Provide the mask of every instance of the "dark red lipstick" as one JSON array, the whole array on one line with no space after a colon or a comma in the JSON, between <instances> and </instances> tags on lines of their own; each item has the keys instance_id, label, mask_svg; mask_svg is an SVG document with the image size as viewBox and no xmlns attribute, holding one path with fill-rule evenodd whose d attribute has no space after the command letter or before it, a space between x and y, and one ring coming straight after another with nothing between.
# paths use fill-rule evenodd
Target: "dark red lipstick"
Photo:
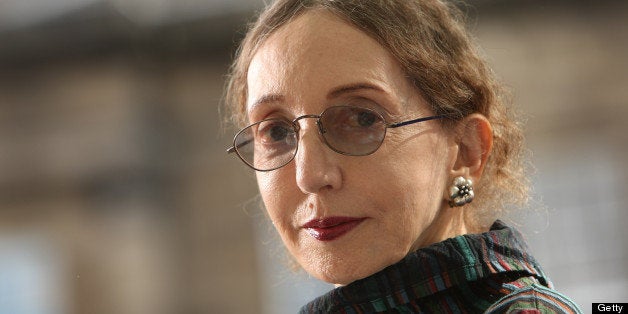
<instances>
[{"instance_id":1,"label":"dark red lipstick","mask_svg":"<svg viewBox=\"0 0 628 314\"><path fill-rule=\"evenodd\" d=\"M325 217L327 218L313 219L302 226L311 236L320 241L331 241L340 237L353 229L367 218L345 217Z\"/></svg>"}]
</instances>

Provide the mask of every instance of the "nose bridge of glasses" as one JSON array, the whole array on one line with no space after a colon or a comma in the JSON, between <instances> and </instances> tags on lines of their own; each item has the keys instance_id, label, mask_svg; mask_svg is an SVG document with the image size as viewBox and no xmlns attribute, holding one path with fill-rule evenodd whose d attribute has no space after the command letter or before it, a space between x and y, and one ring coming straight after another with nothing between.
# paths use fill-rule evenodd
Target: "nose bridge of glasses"
<instances>
[{"instance_id":1,"label":"nose bridge of glasses","mask_svg":"<svg viewBox=\"0 0 628 314\"><path fill-rule=\"evenodd\" d=\"M318 126L319 124L319 130L320 128L320 115L311 114L300 116L291 121L295 127L297 131L300 131L301 127L299 123L300 120L305 119L317 119L316 122Z\"/></svg>"}]
</instances>

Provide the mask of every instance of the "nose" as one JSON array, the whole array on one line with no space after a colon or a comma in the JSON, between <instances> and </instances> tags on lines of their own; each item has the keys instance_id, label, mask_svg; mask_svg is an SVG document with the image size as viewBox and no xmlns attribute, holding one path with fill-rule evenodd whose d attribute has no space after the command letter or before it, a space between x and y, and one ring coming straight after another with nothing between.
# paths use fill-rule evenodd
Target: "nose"
<instances>
[{"instance_id":1,"label":"nose","mask_svg":"<svg viewBox=\"0 0 628 314\"><path fill-rule=\"evenodd\" d=\"M342 184L342 174L338 159L343 156L335 153L324 144L323 140L319 134L319 130L314 120L308 121L301 121L300 139L297 153L294 159L296 171L296 179L297 185L304 194L317 194L327 190L339 189Z\"/></svg>"}]
</instances>

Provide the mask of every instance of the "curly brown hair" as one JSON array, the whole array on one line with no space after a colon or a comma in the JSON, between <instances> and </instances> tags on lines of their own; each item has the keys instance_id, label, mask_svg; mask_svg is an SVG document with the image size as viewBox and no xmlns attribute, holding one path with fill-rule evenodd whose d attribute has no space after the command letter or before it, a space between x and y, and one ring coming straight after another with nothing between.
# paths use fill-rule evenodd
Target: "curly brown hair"
<instances>
[{"instance_id":1,"label":"curly brown hair","mask_svg":"<svg viewBox=\"0 0 628 314\"><path fill-rule=\"evenodd\" d=\"M521 127L509 107L510 103L502 87L481 55L465 26L464 13L454 4L439 0L277 0L268 6L251 26L235 56L227 81L225 102L231 122L242 127L246 121L247 73L250 62L260 45L277 29L303 13L317 9L327 10L374 38L396 58L408 77L436 113L453 115L451 124L472 113L480 113L488 119L493 129L493 149L485 167L480 186L475 187L476 197L465 213L465 218L472 231L485 230L492 221L506 209L526 204L528 192L528 181L524 170L523 137Z\"/></svg>"}]
</instances>

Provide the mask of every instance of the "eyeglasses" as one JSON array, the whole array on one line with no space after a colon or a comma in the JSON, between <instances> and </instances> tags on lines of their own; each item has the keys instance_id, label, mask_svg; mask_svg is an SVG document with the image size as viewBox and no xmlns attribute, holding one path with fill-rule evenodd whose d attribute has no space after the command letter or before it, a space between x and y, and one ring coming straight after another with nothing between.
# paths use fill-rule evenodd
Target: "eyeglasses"
<instances>
[{"instance_id":1,"label":"eyeglasses","mask_svg":"<svg viewBox=\"0 0 628 314\"><path fill-rule=\"evenodd\" d=\"M258 171L271 171L282 167L292 161L297 153L300 127L299 120L307 118L317 119L316 123L320 134L325 144L334 151L340 154L352 156L363 156L373 154L382 144L388 128L394 128L430 120L445 118L448 115L438 115L420 118L396 123L387 123L382 115L373 110L354 106L334 106L326 109L319 115L306 115L300 116L291 121L286 119L276 118L266 119L252 124L239 131L234 137L233 146L227 149L227 153L235 152L242 161L252 168Z\"/></svg>"}]
</instances>

